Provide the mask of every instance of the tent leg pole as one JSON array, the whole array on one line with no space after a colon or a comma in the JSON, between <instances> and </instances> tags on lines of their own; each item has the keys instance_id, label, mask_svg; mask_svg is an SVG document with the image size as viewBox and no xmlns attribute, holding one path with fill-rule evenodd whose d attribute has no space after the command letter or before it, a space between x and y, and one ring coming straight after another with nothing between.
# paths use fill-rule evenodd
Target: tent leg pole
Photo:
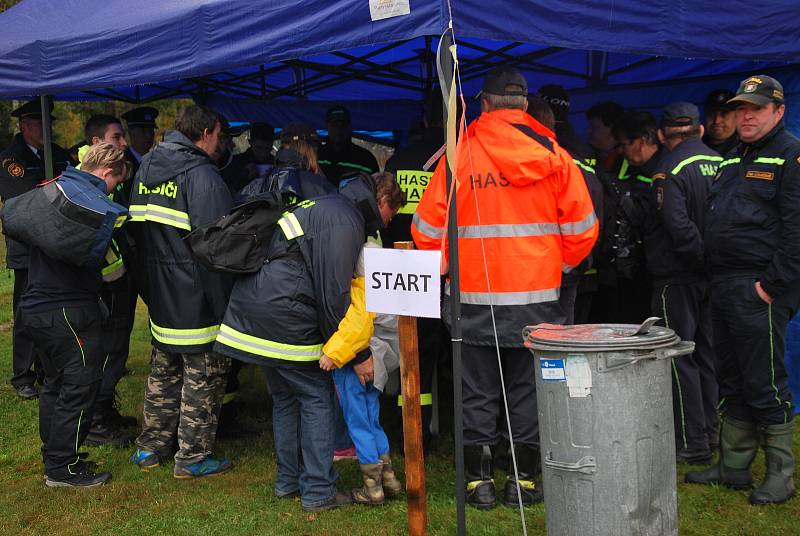
<instances>
[{"instance_id":1,"label":"tent leg pole","mask_svg":"<svg viewBox=\"0 0 800 536\"><path fill-rule=\"evenodd\" d=\"M54 178L54 166L52 150L52 126L50 109L51 101L51 96L47 95L40 96L42 119L43 139L44 149L43 147L44 161L44 179L48 180Z\"/></svg>"},{"instance_id":2,"label":"tent leg pole","mask_svg":"<svg viewBox=\"0 0 800 536\"><path fill-rule=\"evenodd\" d=\"M454 422L454 442L456 473L457 531L458 536L464 536L466 532L465 505L465 478L463 445L462 378L461 347L462 336L457 227L457 216L455 195L449 210L448 232L451 323L451 333L453 364ZM444 82L449 86L454 75L453 57L447 52L441 55ZM446 187L448 194L454 186L453 179L449 166L446 166ZM444 36L442 43L442 49L447 51L452 43L452 37L449 33ZM447 117L447 109L443 117Z\"/></svg>"}]
</instances>

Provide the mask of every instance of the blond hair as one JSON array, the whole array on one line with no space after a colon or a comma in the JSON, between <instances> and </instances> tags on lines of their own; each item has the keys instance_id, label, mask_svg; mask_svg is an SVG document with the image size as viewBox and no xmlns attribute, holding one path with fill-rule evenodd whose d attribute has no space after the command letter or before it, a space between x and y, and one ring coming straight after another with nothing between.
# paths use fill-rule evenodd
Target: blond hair
<instances>
[{"instance_id":1,"label":"blond hair","mask_svg":"<svg viewBox=\"0 0 800 536\"><path fill-rule=\"evenodd\" d=\"M104 168L111 168L116 174L123 174L126 166L125 152L110 143L99 143L92 146L83 157L81 164L82 171L90 172Z\"/></svg>"}]
</instances>

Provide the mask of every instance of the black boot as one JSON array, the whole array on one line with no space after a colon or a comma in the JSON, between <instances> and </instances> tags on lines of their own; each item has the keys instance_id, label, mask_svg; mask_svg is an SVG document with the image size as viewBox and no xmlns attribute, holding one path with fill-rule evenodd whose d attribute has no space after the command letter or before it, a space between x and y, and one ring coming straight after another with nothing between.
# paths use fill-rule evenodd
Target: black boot
<instances>
[{"instance_id":1,"label":"black boot","mask_svg":"<svg viewBox=\"0 0 800 536\"><path fill-rule=\"evenodd\" d=\"M84 443L90 446L110 445L116 447L128 447L136 438L111 420L106 418L105 414L101 414L100 416L93 419L91 427Z\"/></svg>"},{"instance_id":2,"label":"black boot","mask_svg":"<svg viewBox=\"0 0 800 536\"><path fill-rule=\"evenodd\" d=\"M529 506L543 501L543 493L541 487L535 481L540 471L540 453L538 448L529 445L515 444L514 450L519 478L519 488L523 506ZM504 504L511 507L518 507L519 501L517 490L517 482L513 470L513 464L509 453L508 476L504 491Z\"/></svg>"},{"instance_id":3,"label":"black boot","mask_svg":"<svg viewBox=\"0 0 800 536\"><path fill-rule=\"evenodd\" d=\"M756 455L758 448L758 432L754 423L741 421L725 416L721 422L720 445L719 461L705 470L688 472L685 477L685 482L700 484L719 484L737 490L748 489L752 487L751 465Z\"/></svg>"},{"instance_id":4,"label":"black boot","mask_svg":"<svg viewBox=\"0 0 800 536\"><path fill-rule=\"evenodd\" d=\"M493 462L491 449L489 445L470 445L464 447L466 487L466 503L481 510L493 509L496 505L496 496L493 478Z\"/></svg>"},{"instance_id":5,"label":"black boot","mask_svg":"<svg viewBox=\"0 0 800 536\"><path fill-rule=\"evenodd\" d=\"M792 422L779 425L770 425L762 427L763 439L763 447L765 451L766 473L764 481L749 497L750 503L756 505L777 504L782 503L794 496L795 492L793 477L795 463L792 451Z\"/></svg>"}]
</instances>

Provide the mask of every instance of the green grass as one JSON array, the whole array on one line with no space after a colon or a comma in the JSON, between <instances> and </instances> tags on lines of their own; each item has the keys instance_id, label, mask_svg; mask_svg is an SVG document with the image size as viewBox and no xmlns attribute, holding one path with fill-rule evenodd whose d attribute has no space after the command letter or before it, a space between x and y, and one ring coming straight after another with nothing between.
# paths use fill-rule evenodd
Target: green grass
<instances>
[{"instance_id":1,"label":"green grass","mask_svg":"<svg viewBox=\"0 0 800 536\"><path fill-rule=\"evenodd\" d=\"M403 501L394 501L381 507L351 507L321 514L302 513L298 499L278 500L272 493L275 476L275 463L267 397L260 374L252 374L247 367L242 373L242 396L247 408L242 418L246 427L256 433L243 439L217 441L217 453L230 457L237 466L230 473L196 481L175 480L171 464L146 474L128 464L129 450L106 447L90 449L93 458L115 475L111 485L93 490L50 489L43 486L37 423L37 404L18 400L7 380L11 375L10 332L10 297L13 280L2 276L0 283L0 421L0 535L73 534L121 535L252 535L389 535L406 533L406 509ZM747 493L682 484L683 467L679 471L679 514L681 535L800 535L800 498L776 507L754 508L747 503ZM454 471L452 465L452 444L442 439L426 463L428 491L429 532L434 535L455 533ZM144 381L148 372L149 340L146 324L146 312L140 305L128 364L134 374L125 377L120 384L123 414L141 416ZM517 534L522 533L518 511L500 507L490 512L466 511L469 535ZM525 511L529 534L546 535L543 506L534 507ZM359 477L355 462L338 462L342 488L358 486ZM758 479L763 475L763 456L759 456L754 469ZM800 453L800 430L796 430L795 451ZM395 454L396 464L402 477L402 458Z\"/></svg>"}]
</instances>

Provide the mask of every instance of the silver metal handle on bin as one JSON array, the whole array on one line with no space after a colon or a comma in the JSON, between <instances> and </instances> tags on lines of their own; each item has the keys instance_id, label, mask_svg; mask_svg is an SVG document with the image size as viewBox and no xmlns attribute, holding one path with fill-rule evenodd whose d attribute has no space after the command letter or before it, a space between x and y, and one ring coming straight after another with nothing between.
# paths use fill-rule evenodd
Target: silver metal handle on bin
<instances>
[{"instance_id":1,"label":"silver metal handle on bin","mask_svg":"<svg viewBox=\"0 0 800 536\"><path fill-rule=\"evenodd\" d=\"M681 341L673 345L665 348L657 349L644 353L636 353L610 352L604 353L602 361L598 365L598 372L602 373L615 371L643 360L656 360L669 359L693 353L695 347L695 343L691 341Z\"/></svg>"},{"instance_id":2,"label":"silver metal handle on bin","mask_svg":"<svg viewBox=\"0 0 800 536\"><path fill-rule=\"evenodd\" d=\"M658 360L663 359L669 359L693 353L695 348L695 343L692 341L680 341L680 342L672 346L666 348L654 350L652 353L650 358Z\"/></svg>"},{"instance_id":3,"label":"silver metal handle on bin","mask_svg":"<svg viewBox=\"0 0 800 536\"><path fill-rule=\"evenodd\" d=\"M585 456L575 463L562 462L556 461L552 459L552 452L548 452L544 462L545 465L550 468L563 471L576 472L587 474L594 474L596 470L596 464L594 456Z\"/></svg>"}]
</instances>

